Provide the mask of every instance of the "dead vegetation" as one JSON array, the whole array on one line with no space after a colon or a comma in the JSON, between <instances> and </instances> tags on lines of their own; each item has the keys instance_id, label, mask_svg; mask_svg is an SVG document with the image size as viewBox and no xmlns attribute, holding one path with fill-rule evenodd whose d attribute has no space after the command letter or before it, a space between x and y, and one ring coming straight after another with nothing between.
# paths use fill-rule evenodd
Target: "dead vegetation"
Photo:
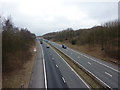
<instances>
[{"instance_id":1,"label":"dead vegetation","mask_svg":"<svg viewBox=\"0 0 120 90\"><path fill-rule=\"evenodd\" d=\"M25 28L26 29L15 27L12 22L11 19L6 19L6 20L1 23L3 23L2 28L3 29L2 36L2 74L3 78L2 80L3 86L1 87L6 88L19 88L21 83L23 82L27 88L26 83L28 84L28 81L30 77L30 74L32 66L33 59L32 59L34 55L33 52L33 47L35 47L35 34L32 33Z\"/></svg>"},{"instance_id":2,"label":"dead vegetation","mask_svg":"<svg viewBox=\"0 0 120 90\"><path fill-rule=\"evenodd\" d=\"M115 21L111 21L103 24L104 25L98 26L96 26L92 28L86 29L73 30L72 28L69 28L65 30L57 32L51 33L50 33L43 35L44 38L50 40L64 44L68 45L70 47L83 52L91 55L104 60L114 63L118 65L120 64L119 62L120 58L120 49L119 45L120 41L120 37L119 33L120 29L117 28L120 28L120 24L116 19Z\"/></svg>"}]
</instances>

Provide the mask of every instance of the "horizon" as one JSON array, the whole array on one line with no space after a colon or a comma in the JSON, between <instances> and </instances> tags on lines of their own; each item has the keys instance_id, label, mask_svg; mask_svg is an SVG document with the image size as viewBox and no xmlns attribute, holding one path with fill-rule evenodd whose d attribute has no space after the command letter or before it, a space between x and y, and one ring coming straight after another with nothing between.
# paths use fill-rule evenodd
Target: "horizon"
<instances>
[{"instance_id":1,"label":"horizon","mask_svg":"<svg viewBox=\"0 0 120 90\"><path fill-rule=\"evenodd\" d=\"M97 1L97 2L93 0L94 1L70 0L64 0L66 1L61 0L55 1L56 0L47 1L49 0L42 1L36 0L36 2L33 0L29 1L25 0L27 1L20 0L22 1L10 0L12 1L6 0L1 0L0 3L1 8L0 9L0 13L3 17L7 18L5 17L11 16L13 22L15 26L22 28L26 28L37 35L38 36L44 35L44 34L52 32L55 32L67 29L67 28L71 28L74 30L82 29L91 28L95 26L98 26L110 21L114 21L114 20L118 19L118 0L114 1L112 0L110 1L106 0L102 1L102 0ZM32 8L31 6L32 4ZM49 3L46 3L47 2ZM35 12L32 12L33 11Z\"/></svg>"}]
</instances>

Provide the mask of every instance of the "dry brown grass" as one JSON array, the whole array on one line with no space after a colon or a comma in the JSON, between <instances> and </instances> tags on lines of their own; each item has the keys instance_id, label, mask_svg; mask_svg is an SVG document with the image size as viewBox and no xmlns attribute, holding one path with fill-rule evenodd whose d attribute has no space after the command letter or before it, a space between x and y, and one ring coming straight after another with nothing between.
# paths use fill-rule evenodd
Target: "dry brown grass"
<instances>
[{"instance_id":1,"label":"dry brown grass","mask_svg":"<svg viewBox=\"0 0 120 90\"><path fill-rule=\"evenodd\" d=\"M95 57L105 61L109 62L113 64L118 65L118 60L107 55L102 51L101 52L101 48L98 46L90 48L89 49L88 45L83 45L85 46L81 45L71 45L70 43L66 42L58 42L56 43L63 44L64 44L71 48L75 49L76 50L87 54Z\"/></svg>"},{"instance_id":2,"label":"dry brown grass","mask_svg":"<svg viewBox=\"0 0 120 90\"><path fill-rule=\"evenodd\" d=\"M20 86L20 85L24 84L24 88L27 88L28 87L31 76L32 71L32 67L33 67L36 55L34 52L32 54L32 58L26 62L23 66L24 67L19 70L15 71L12 71L14 72L4 74L2 78L3 79L2 84L3 84L3 88L19 88ZM33 49L35 46L34 46L30 49L33 51Z\"/></svg>"}]
</instances>

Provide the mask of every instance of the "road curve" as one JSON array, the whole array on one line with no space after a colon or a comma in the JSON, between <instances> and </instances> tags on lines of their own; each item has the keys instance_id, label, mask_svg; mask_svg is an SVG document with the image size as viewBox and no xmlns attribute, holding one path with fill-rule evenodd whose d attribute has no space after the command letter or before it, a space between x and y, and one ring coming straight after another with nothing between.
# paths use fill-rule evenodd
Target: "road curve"
<instances>
[{"instance_id":1,"label":"road curve","mask_svg":"<svg viewBox=\"0 0 120 90\"><path fill-rule=\"evenodd\" d=\"M119 81L120 71L118 69L118 67L109 63L93 57L89 55L79 52L76 51L70 48L64 49L61 47L61 45L50 41L48 42L57 48L61 51L63 52L70 57L75 61L81 65L94 75L99 79L105 84L109 87L115 89L120 89L118 79Z\"/></svg>"},{"instance_id":2,"label":"road curve","mask_svg":"<svg viewBox=\"0 0 120 90\"><path fill-rule=\"evenodd\" d=\"M48 46L44 43L42 44L44 55L45 64L46 68L47 82L47 87L50 88L85 88L89 89L89 86L76 74L70 66L66 63L65 62L52 48L45 48Z\"/></svg>"}]
</instances>

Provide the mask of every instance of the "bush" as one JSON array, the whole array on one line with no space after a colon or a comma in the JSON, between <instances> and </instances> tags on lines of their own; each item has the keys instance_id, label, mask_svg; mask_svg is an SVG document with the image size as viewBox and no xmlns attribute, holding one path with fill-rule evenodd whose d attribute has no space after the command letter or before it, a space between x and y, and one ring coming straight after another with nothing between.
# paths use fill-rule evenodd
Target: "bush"
<instances>
[{"instance_id":1,"label":"bush","mask_svg":"<svg viewBox=\"0 0 120 90\"><path fill-rule=\"evenodd\" d=\"M117 21L119 20L114 20L116 21L112 21L105 23L106 24L100 26L96 26L92 28L86 29L73 30L68 28L69 29L58 32L50 33L52 34L52 38L54 38L54 41L63 41L63 42L67 40L68 41L73 45L88 45L89 47L89 49L94 47L99 46L102 51L103 51L109 56L115 57L116 59L120 59L120 55L119 54L120 50L119 46L120 40L120 34L119 36L120 29L117 28L120 28L120 22ZM49 35L50 34L46 34L45 37L48 37ZM113 53L114 51L114 55ZM72 38L74 39L71 39Z\"/></svg>"},{"instance_id":2,"label":"bush","mask_svg":"<svg viewBox=\"0 0 120 90\"><path fill-rule=\"evenodd\" d=\"M26 61L30 60L32 53L30 50L31 48L35 43L35 34L33 34L29 31L26 29L21 29L14 27L10 19L8 19L3 22L4 23L2 27L3 27L2 38L2 60L3 72L9 72L7 71L11 72L22 67L22 66Z\"/></svg>"},{"instance_id":3,"label":"bush","mask_svg":"<svg viewBox=\"0 0 120 90\"><path fill-rule=\"evenodd\" d=\"M76 40L72 39L74 40L71 40L71 44L74 45L76 44Z\"/></svg>"}]
</instances>

